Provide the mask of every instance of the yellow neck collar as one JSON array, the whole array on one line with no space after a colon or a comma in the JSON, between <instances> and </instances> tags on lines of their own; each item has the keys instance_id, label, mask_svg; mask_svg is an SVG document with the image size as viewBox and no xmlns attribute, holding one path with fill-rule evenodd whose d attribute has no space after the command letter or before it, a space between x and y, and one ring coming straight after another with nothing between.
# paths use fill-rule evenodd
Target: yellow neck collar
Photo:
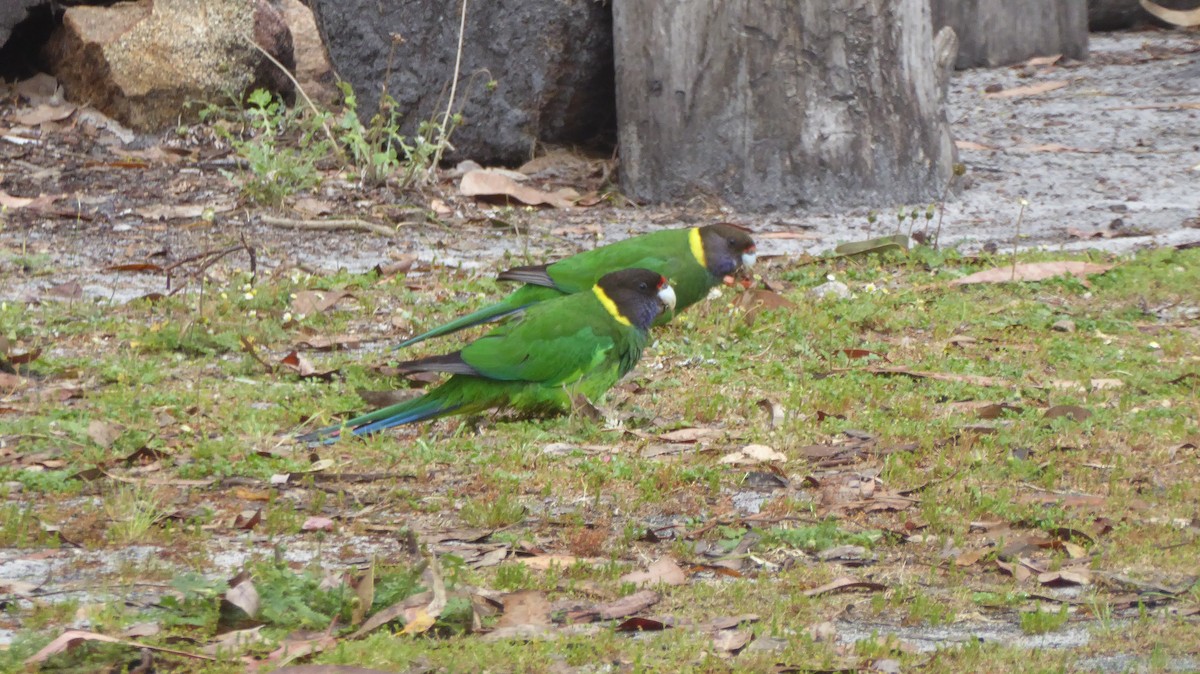
<instances>
[{"instance_id":1,"label":"yellow neck collar","mask_svg":"<svg viewBox=\"0 0 1200 674\"><path fill-rule=\"evenodd\" d=\"M694 257L702 267L707 268L707 263L699 228L690 228L688 235L690 249Z\"/></svg>"},{"instance_id":2,"label":"yellow neck collar","mask_svg":"<svg viewBox=\"0 0 1200 674\"><path fill-rule=\"evenodd\" d=\"M593 292L601 304L610 315L619 323L626 326L632 326L631 321L622 314L614 302L598 284L592 287Z\"/></svg>"}]
</instances>

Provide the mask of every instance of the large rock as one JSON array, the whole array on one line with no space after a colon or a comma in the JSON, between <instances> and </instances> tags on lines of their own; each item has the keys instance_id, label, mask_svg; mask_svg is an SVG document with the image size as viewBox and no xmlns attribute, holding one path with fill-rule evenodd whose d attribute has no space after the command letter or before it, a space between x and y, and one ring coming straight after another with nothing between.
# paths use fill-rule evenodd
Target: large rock
<instances>
[{"instance_id":1,"label":"large rock","mask_svg":"<svg viewBox=\"0 0 1200 674\"><path fill-rule=\"evenodd\" d=\"M26 19L29 10L40 5L48 4L50 0L1 0L0 5L0 46L5 44L12 32L13 28Z\"/></svg>"},{"instance_id":2,"label":"large rock","mask_svg":"<svg viewBox=\"0 0 1200 674\"><path fill-rule=\"evenodd\" d=\"M1086 4L1081 0L932 0L931 5L935 32L946 25L953 28L959 40L957 68L990 67L1019 63L1032 57L1060 54L1068 58L1081 60L1087 57L1088 17Z\"/></svg>"},{"instance_id":3,"label":"large rock","mask_svg":"<svg viewBox=\"0 0 1200 674\"><path fill-rule=\"evenodd\" d=\"M1088 17L1090 29L1098 31L1115 30L1130 27L1147 16L1137 0L1088 0Z\"/></svg>"},{"instance_id":4,"label":"large rock","mask_svg":"<svg viewBox=\"0 0 1200 674\"><path fill-rule=\"evenodd\" d=\"M185 108L186 102L227 102L230 93L239 94L257 87L289 92L291 83L248 39L252 39L288 68L295 67L290 34L279 10L264 0L143 0L104 7L80 6L70 8L44 51L52 69L71 100L86 102L124 124L143 131L159 130L196 117L197 107Z\"/></svg>"},{"instance_id":5,"label":"large rock","mask_svg":"<svg viewBox=\"0 0 1200 674\"><path fill-rule=\"evenodd\" d=\"M311 9L300 0L282 0L280 7L292 37L296 65L294 74L300 86L311 99L327 104L333 103L338 97L331 66Z\"/></svg>"},{"instance_id":6,"label":"large rock","mask_svg":"<svg viewBox=\"0 0 1200 674\"><path fill-rule=\"evenodd\" d=\"M530 157L537 143L570 143L588 140L602 128L615 135L614 73L612 59L612 19L609 4L592 0L495 0L469 2L460 76L453 109L464 114L464 124L453 133L454 156L485 162L518 162ZM456 0L311 0L313 8L336 72L353 86L359 100L360 117L366 122L376 112L382 87L399 102L402 134L413 135L422 121L441 118L447 104L457 51L461 4ZM399 38L393 56L393 34Z\"/></svg>"},{"instance_id":7,"label":"large rock","mask_svg":"<svg viewBox=\"0 0 1200 674\"><path fill-rule=\"evenodd\" d=\"M1094 31L1107 31L1118 30L1140 26L1145 24L1168 25L1158 20L1143 8L1138 0L1088 0L1088 16L1090 29ZM1191 10L1200 7L1200 0L1154 0L1156 4L1171 10Z\"/></svg>"}]
</instances>

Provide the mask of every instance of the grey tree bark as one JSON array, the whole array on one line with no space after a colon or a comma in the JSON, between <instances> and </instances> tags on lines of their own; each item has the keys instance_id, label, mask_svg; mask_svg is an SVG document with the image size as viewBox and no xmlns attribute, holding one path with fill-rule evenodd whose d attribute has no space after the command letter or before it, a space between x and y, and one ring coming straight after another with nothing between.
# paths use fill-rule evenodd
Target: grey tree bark
<instances>
[{"instance_id":1,"label":"grey tree bark","mask_svg":"<svg viewBox=\"0 0 1200 674\"><path fill-rule=\"evenodd\" d=\"M614 24L621 181L625 193L644 202L680 201L708 193L739 207L760 210L818 205L828 207L911 203L933 198L946 186L953 167L954 150L939 93L928 0L824 0L818 2L787 0L614 0Z\"/></svg>"},{"instance_id":2,"label":"grey tree bark","mask_svg":"<svg viewBox=\"0 0 1200 674\"><path fill-rule=\"evenodd\" d=\"M954 29L960 41L957 68L991 67L1021 62L1033 57L1061 54L1068 58L1083 60L1087 55L1088 23L1088 0L931 0L935 29L948 26Z\"/></svg>"}]
</instances>

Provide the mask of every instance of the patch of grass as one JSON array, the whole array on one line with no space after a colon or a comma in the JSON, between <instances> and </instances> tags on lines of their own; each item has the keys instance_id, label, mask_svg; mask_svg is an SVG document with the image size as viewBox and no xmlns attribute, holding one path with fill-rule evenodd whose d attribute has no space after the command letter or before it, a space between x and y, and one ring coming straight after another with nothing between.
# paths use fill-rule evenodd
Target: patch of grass
<instances>
[{"instance_id":1,"label":"patch of grass","mask_svg":"<svg viewBox=\"0 0 1200 674\"><path fill-rule=\"evenodd\" d=\"M463 521L472 526L490 528L501 528L517 524L524 519L526 510L523 504L511 494L504 493L493 496L479 497L468 500L463 506L459 513Z\"/></svg>"},{"instance_id":2,"label":"patch of grass","mask_svg":"<svg viewBox=\"0 0 1200 674\"><path fill-rule=\"evenodd\" d=\"M165 505L159 495L151 491L135 485L118 487L113 494L103 501L105 514L111 522L107 532L110 541L117 545L145 544L149 541L151 530L166 514Z\"/></svg>"},{"instance_id":3,"label":"patch of grass","mask_svg":"<svg viewBox=\"0 0 1200 674\"><path fill-rule=\"evenodd\" d=\"M1020 616L1020 628L1027 634L1044 634L1057 631L1066 625L1069 617L1067 605L1063 604L1058 611L1045 611L1040 609L1022 612Z\"/></svg>"},{"instance_id":4,"label":"patch of grass","mask_svg":"<svg viewBox=\"0 0 1200 674\"><path fill-rule=\"evenodd\" d=\"M774 528L757 531L762 537L759 545L765 547L783 547L815 552L826 550L841 545L854 545L872 548L884 535L879 531L852 532L841 528L836 520L825 520L815 525L784 528Z\"/></svg>"}]
</instances>

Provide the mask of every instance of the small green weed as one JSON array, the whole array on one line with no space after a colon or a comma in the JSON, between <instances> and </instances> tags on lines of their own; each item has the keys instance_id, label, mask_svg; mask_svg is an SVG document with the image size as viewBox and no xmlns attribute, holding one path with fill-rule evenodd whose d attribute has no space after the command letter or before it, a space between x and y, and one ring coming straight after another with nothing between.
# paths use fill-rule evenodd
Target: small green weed
<instances>
[{"instance_id":1,"label":"small green weed","mask_svg":"<svg viewBox=\"0 0 1200 674\"><path fill-rule=\"evenodd\" d=\"M244 112L248 137L233 134L224 126L216 126L218 131L247 163L247 171L242 177L242 192L246 197L259 204L276 206L293 193L315 186L320 181L316 163L331 150L328 140L316 138L323 120L311 116L306 118L298 112L289 110L282 100L263 89L257 89L247 97L247 106ZM302 129L297 137L289 141L286 134L294 133L297 128ZM215 112L210 108L201 113L202 120Z\"/></svg>"},{"instance_id":2,"label":"small green weed","mask_svg":"<svg viewBox=\"0 0 1200 674\"><path fill-rule=\"evenodd\" d=\"M1056 631L1063 627L1068 621L1068 607L1064 605L1057 611L1044 611L1040 609L1032 611L1022 612L1020 618L1020 628L1027 634L1043 634Z\"/></svg>"},{"instance_id":3,"label":"small green weed","mask_svg":"<svg viewBox=\"0 0 1200 674\"><path fill-rule=\"evenodd\" d=\"M517 524L524 519L526 510L519 500L509 493L502 493L493 498L480 497L468 500L463 506L459 513L464 522L476 527L493 528L501 528Z\"/></svg>"}]
</instances>

